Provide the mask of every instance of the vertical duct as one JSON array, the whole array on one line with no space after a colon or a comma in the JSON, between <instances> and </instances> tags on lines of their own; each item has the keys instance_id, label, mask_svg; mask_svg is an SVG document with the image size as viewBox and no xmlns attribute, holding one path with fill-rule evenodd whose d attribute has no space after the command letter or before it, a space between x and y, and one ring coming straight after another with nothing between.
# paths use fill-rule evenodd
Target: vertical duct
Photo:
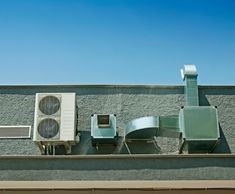
<instances>
[{"instance_id":1,"label":"vertical duct","mask_svg":"<svg viewBox=\"0 0 235 194\"><path fill-rule=\"evenodd\" d=\"M186 103L185 106L199 106L198 90L197 79L198 74L197 73L196 66L194 65L184 65L184 67L185 68L181 69L181 73L182 79L186 81L185 92L185 99Z\"/></svg>"}]
</instances>

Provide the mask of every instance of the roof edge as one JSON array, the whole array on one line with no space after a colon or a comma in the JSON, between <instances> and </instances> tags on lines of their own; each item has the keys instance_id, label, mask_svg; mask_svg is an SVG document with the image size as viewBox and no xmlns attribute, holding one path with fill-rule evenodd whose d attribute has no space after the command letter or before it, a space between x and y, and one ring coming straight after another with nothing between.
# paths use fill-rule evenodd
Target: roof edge
<instances>
[{"instance_id":1,"label":"roof edge","mask_svg":"<svg viewBox=\"0 0 235 194\"><path fill-rule=\"evenodd\" d=\"M235 189L235 180L192 180L168 181L170 180L164 181L127 181L122 181L0 181L0 190L16 190L21 189L32 190L41 190L50 189L57 190L61 189L65 190L84 189L124 189L122 190L129 189L142 189L161 190L178 189L176 190L193 189Z\"/></svg>"},{"instance_id":2,"label":"roof edge","mask_svg":"<svg viewBox=\"0 0 235 194\"><path fill-rule=\"evenodd\" d=\"M165 89L163 88L170 89L180 89L185 86L183 85L165 85L145 84L70 84L72 85L66 84L48 84L40 85L34 84L36 85L0 85L0 89L28 89L51 88L62 88L60 87L67 88L111 88L131 88L158 88ZM235 85L198 85L199 89L235 89Z\"/></svg>"}]
</instances>

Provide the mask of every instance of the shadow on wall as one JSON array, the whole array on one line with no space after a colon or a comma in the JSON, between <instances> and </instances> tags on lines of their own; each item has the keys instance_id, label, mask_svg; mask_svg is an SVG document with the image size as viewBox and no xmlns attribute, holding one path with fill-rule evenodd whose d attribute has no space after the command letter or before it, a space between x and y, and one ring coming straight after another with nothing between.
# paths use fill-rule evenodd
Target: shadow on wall
<instances>
[{"instance_id":1,"label":"shadow on wall","mask_svg":"<svg viewBox=\"0 0 235 194\"><path fill-rule=\"evenodd\" d=\"M219 153L223 154L227 153L231 153L231 151L225 135L223 130L220 124L219 123L220 139L213 152L211 153ZM205 95L209 93L202 92L201 93L199 89L199 102L200 106L211 106L210 102L209 102L207 97ZM227 90L222 94L225 95L234 95L234 91L227 91ZM213 92L209 94L211 94L215 95L216 94L220 94L221 96L221 92L215 91L211 91Z\"/></svg>"},{"instance_id":2,"label":"shadow on wall","mask_svg":"<svg viewBox=\"0 0 235 194\"><path fill-rule=\"evenodd\" d=\"M111 144L101 144L97 146L99 147L93 147L91 143L90 132L91 131L81 131L81 138L79 143L72 147L72 155L90 155L117 154L160 154L161 147L156 147L156 145L152 142L138 142L126 143L125 145L123 137L120 136L118 139L117 145L115 146ZM63 145L59 147L57 147L56 151L56 155L63 155L65 152Z\"/></svg>"},{"instance_id":3,"label":"shadow on wall","mask_svg":"<svg viewBox=\"0 0 235 194\"><path fill-rule=\"evenodd\" d=\"M103 144L98 146L97 148L92 146L91 141L91 135L90 131L80 131L80 142L74 146L72 148L72 155L83 155L106 154L120 154L118 153L124 154L128 154L128 152L126 148L122 146L123 138L124 137L119 137L118 141L117 146L115 146L111 144ZM58 148L57 147L56 154L60 155L65 153L64 147L62 146Z\"/></svg>"},{"instance_id":4,"label":"shadow on wall","mask_svg":"<svg viewBox=\"0 0 235 194\"><path fill-rule=\"evenodd\" d=\"M225 136L223 131L219 123L220 135L220 140L213 153L231 153L231 151L228 143Z\"/></svg>"}]
</instances>

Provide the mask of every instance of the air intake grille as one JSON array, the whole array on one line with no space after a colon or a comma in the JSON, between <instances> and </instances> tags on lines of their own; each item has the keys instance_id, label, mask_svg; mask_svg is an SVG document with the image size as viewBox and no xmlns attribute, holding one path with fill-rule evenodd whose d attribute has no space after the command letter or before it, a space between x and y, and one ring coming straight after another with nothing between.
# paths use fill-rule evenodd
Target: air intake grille
<instances>
[{"instance_id":1,"label":"air intake grille","mask_svg":"<svg viewBox=\"0 0 235 194\"><path fill-rule=\"evenodd\" d=\"M0 126L0 139L9 138L30 138L31 128L31 126Z\"/></svg>"},{"instance_id":2,"label":"air intake grille","mask_svg":"<svg viewBox=\"0 0 235 194\"><path fill-rule=\"evenodd\" d=\"M97 115L97 123L98 127L110 127L110 116L108 115Z\"/></svg>"}]
</instances>

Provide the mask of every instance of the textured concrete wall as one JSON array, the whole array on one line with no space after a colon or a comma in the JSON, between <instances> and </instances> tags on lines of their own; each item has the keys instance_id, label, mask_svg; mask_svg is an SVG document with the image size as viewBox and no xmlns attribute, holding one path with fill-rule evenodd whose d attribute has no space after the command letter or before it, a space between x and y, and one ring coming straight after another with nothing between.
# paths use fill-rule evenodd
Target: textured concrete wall
<instances>
[{"instance_id":1,"label":"textured concrete wall","mask_svg":"<svg viewBox=\"0 0 235 194\"><path fill-rule=\"evenodd\" d=\"M104 156L100 157L77 157L73 158L67 157L41 157L37 158L33 157L15 158L7 158L0 157L0 180L235 180L235 159L234 155L230 157L221 156L205 157L207 156L195 157L189 156L185 157L181 156L173 156L161 157L156 155L154 156L135 156L134 158L129 156L125 157L118 157L112 156L108 157Z\"/></svg>"},{"instance_id":2,"label":"textured concrete wall","mask_svg":"<svg viewBox=\"0 0 235 194\"><path fill-rule=\"evenodd\" d=\"M199 91L200 97L200 104L203 105L208 105L217 106L218 112L219 121L220 129L220 134L221 138L219 143L214 151L216 153L235 153L235 87L224 87L220 86L222 87L201 87Z\"/></svg>"},{"instance_id":3,"label":"textured concrete wall","mask_svg":"<svg viewBox=\"0 0 235 194\"><path fill-rule=\"evenodd\" d=\"M122 142L123 137L119 137L118 147L104 146L97 150L91 146L90 139L90 115L96 113L112 113L117 114L117 119L119 130L119 134L123 136L123 129L128 121L139 117L155 115L173 115L178 114L180 107L184 105L183 86L172 87L154 86L30 86L20 87L8 86L10 87L2 86L0 89L0 125L31 125L33 128L34 113L35 93L40 92L76 92L77 96L78 116L78 129L81 133L81 143L73 147L72 154L104 154L117 153L126 154L127 150ZM235 153L235 87L200 87L199 92L201 105L213 105L218 106L219 119L221 128L221 140L214 151L216 153ZM0 155L40 155L39 149L35 145L31 139L0 139ZM179 143L177 139L169 138L157 138L159 148L157 150L153 143L135 144L128 145L132 153L173 153L177 151Z\"/></svg>"}]
</instances>

